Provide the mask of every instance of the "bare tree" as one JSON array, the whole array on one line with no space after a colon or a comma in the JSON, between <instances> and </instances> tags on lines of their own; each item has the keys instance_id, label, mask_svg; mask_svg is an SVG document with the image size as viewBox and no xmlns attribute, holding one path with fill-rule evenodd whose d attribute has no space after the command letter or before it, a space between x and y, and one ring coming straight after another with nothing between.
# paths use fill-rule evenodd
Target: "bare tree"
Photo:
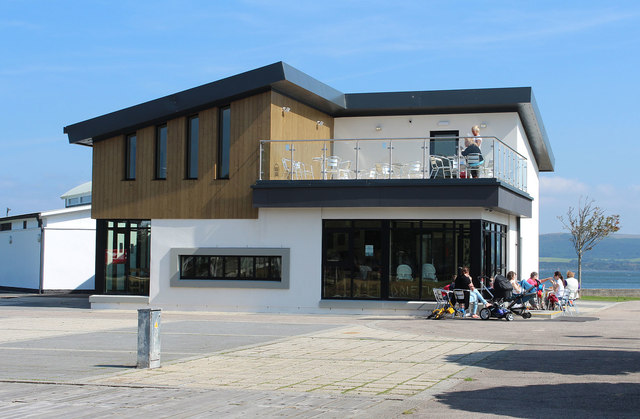
<instances>
[{"instance_id":1,"label":"bare tree","mask_svg":"<svg viewBox=\"0 0 640 419\"><path fill-rule=\"evenodd\" d=\"M578 257L578 277L581 288L582 257L584 253L590 250L602 240L610 234L616 232L620 229L619 224L619 215L604 216L604 210L599 207L594 205L594 200L587 197L583 203L581 197L577 210L570 206L566 216L559 216L558 218L566 229L572 234L571 241Z\"/></svg>"}]
</instances>

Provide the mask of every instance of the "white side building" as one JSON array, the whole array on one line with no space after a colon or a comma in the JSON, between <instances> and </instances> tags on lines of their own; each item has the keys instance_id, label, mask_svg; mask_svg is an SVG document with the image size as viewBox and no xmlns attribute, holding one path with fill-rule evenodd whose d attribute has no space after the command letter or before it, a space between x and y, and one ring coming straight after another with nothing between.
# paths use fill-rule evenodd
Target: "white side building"
<instances>
[{"instance_id":1,"label":"white side building","mask_svg":"<svg viewBox=\"0 0 640 419\"><path fill-rule=\"evenodd\" d=\"M62 209L0 218L1 229L0 234L0 289L36 292L67 291L90 291L95 289L95 221L91 217L91 181L72 189L60 197L65 200L66 208Z\"/></svg>"}]
</instances>

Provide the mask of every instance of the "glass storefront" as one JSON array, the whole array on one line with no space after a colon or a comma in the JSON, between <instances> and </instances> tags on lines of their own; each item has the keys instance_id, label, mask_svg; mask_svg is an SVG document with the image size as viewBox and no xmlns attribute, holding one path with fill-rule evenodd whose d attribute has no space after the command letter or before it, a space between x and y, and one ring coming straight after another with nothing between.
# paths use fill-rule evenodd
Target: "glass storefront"
<instances>
[{"instance_id":1,"label":"glass storefront","mask_svg":"<svg viewBox=\"0 0 640 419\"><path fill-rule=\"evenodd\" d=\"M506 256L506 226L477 220L443 221L409 220L325 220L323 226L323 266L322 297L330 299L416 300L433 299L433 288L443 286L453 280L459 266L469 266L473 275L490 275L503 272ZM488 227L489 235L483 229Z\"/></svg>"},{"instance_id":2,"label":"glass storefront","mask_svg":"<svg viewBox=\"0 0 640 419\"><path fill-rule=\"evenodd\" d=\"M104 273L102 291L107 294L149 295L150 261L150 222L145 220L122 220L118 221L108 221L104 222L105 231L102 235L104 239L104 253L103 257L104 265Z\"/></svg>"}]
</instances>

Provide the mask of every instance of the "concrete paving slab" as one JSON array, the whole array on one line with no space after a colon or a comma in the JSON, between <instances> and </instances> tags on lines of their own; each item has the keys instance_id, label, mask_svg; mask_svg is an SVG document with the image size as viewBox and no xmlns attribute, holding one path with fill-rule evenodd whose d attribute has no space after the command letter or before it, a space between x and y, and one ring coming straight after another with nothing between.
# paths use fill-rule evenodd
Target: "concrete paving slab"
<instances>
[{"instance_id":1,"label":"concrete paving slab","mask_svg":"<svg viewBox=\"0 0 640 419\"><path fill-rule=\"evenodd\" d=\"M33 300L0 306L0 410L0 417L121 417L145 416L170 417L246 417L423 417L514 416L523 417L596 415L606 417L636 417L638 405L640 314L639 302L579 305L580 315L572 318L565 316L551 320L517 318L514 322L465 320L428 321L418 317L328 316L227 313L163 313L163 366L153 371L128 368L135 355L129 346L136 338L136 312L86 310L78 307L37 305ZM539 404L565 390L575 402ZM618 402L614 412L602 399ZM522 400L530 391L543 397Z\"/></svg>"}]
</instances>

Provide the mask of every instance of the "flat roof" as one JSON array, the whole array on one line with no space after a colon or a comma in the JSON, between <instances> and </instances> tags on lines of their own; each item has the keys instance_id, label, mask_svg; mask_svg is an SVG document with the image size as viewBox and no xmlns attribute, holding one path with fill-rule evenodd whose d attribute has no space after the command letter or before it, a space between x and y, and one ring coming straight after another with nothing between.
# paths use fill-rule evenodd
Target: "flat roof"
<instances>
[{"instance_id":1,"label":"flat roof","mask_svg":"<svg viewBox=\"0 0 640 419\"><path fill-rule=\"evenodd\" d=\"M282 62L278 62L266 66L114 112L64 127L70 143L92 146L93 142L134 131L140 128L216 106L221 106L238 99L271 90L275 90L335 117L416 114L429 114L517 112L521 119L540 171L554 171L554 156L531 87L396 92L374 93L343 93Z\"/></svg>"}]
</instances>

